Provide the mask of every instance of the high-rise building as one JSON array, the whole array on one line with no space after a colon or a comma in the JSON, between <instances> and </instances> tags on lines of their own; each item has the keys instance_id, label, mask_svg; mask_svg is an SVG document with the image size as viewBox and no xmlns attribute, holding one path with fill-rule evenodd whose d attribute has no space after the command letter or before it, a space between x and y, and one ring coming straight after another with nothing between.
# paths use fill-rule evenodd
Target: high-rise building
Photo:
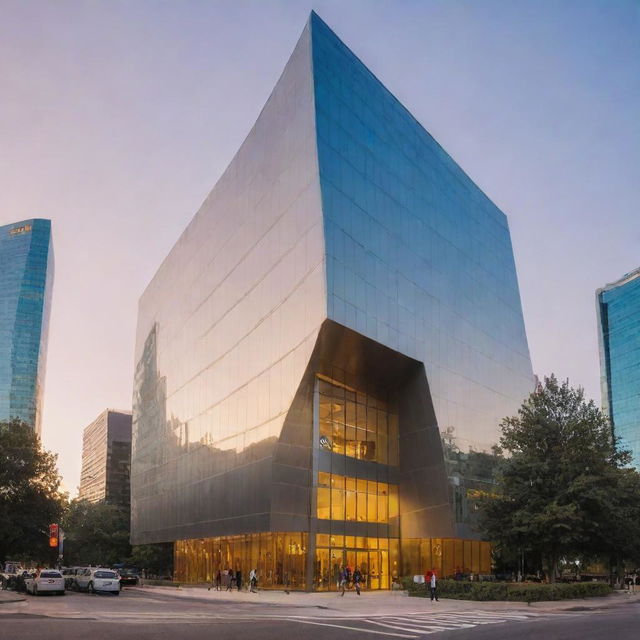
<instances>
[{"instance_id":1,"label":"high-rise building","mask_svg":"<svg viewBox=\"0 0 640 640\"><path fill-rule=\"evenodd\" d=\"M17 418L29 424L39 435L41 431L42 405L46 365L49 320L54 271L54 262L50 219L30 219L0 227L0 421Z\"/></svg>"},{"instance_id":2,"label":"high-rise building","mask_svg":"<svg viewBox=\"0 0 640 640\"><path fill-rule=\"evenodd\" d=\"M640 268L596 291L597 302L601 373L601 387L603 408L608 415L615 435L619 438L623 447L630 450L633 456L633 464L640 469Z\"/></svg>"},{"instance_id":3,"label":"high-rise building","mask_svg":"<svg viewBox=\"0 0 640 640\"><path fill-rule=\"evenodd\" d=\"M94 502L102 501L118 505L130 505L130 476L132 417L131 412L106 409L92 423L85 428L83 438L82 465L79 492L79 498Z\"/></svg>"},{"instance_id":4,"label":"high-rise building","mask_svg":"<svg viewBox=\"0 0 640 640\"><path fill-rule=\"evenodd\" d=\"M474 538L467 499L490 488L491 446L497 441L500 419L513 414L534 385L507 219L430 135L316 15L312 14L277 84L246 140L140 298L135 358L132 467L132 542L139 543L175 541L175 577L181 581L208 581L219 567L258 568L262 585L321 590L333 588L339 564L360 565L369 588L389 588L392 578L436 568L444 576L459 570L490 572L489 545Z\"/></svg>"}]
</instances>

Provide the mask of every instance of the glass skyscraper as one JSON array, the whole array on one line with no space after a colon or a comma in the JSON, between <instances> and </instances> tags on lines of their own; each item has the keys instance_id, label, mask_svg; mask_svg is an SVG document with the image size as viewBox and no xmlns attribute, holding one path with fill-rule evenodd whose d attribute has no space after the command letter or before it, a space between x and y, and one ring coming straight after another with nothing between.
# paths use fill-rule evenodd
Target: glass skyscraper
<instances>
[{"instance_id":1,"label":"glass skyscraper","mask_svg":"<svg viewBox=\"0 0 640 640\"><path fill-rule=\"evenodd\" d=\"M258 569L262 585L321 590L334 588L339 564L360 565L369 588L389 588L392 579L436 567L443 576L459 571L490 572L489 545L474 538L468 499L491 488L490 455L502 417L513 414L534 386L507 218L316 14L312 14L290 60L248 137L141 297L136 339L132 453L132 542L137 543L175 541L176 578L182 581L209 580L219 568Z\"/></svg>"},{"instance_id":2,"label":"glass skyscraper","mask_svg":"<svg viewBox=\"0 0 640 640\"><path fill-rule=\"evenodd\" d=\"M597 302L601 371L601 385L603 409L609 416L614 434L620 438L621 445L632 452L634 465L640 468L640 268L597 291Z\"/></svg>"},{"instance_id":3,"label":"glass skyscraper","mask_svg":"<svg viewBox=\"0 0 640 640\"><path fill-rule=\"evenodd\" d=\"M50 221L43 219L31 219L0 227L0 420L18 418L29 424L40 434L46 361L49 318L54 271L54 263Z\"/></svg>"}]
</instances>

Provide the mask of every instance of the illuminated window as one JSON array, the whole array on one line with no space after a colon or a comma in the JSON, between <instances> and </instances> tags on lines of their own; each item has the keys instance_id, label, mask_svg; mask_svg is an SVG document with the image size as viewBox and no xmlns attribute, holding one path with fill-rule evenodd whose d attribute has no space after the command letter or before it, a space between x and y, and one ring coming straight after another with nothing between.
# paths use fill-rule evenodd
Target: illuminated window
<instances>
[{"instance_id":1,"label":"illuminated window","mask_svg":"<svg viewBox=\"0 0 640 640\"><path fill-rule=\"evenodd\" d=\"M398 422L397 415L390 413L387 404L381 400L352 389L319 375L319 425L320 447L350 457L394 465L398 465Z\"/></svg>"},{"instance_id":2,"label":"illuminated window","mask_svg":"<svg viewBox=\"0 0 640 640\"><path fill-rule=\"evenodd\" d=\"M317 518L326 519L388 523L390 518L398 517L398 486L384 483L320 472L318 476L317 491Z\"/></svg>"}]
</instances>

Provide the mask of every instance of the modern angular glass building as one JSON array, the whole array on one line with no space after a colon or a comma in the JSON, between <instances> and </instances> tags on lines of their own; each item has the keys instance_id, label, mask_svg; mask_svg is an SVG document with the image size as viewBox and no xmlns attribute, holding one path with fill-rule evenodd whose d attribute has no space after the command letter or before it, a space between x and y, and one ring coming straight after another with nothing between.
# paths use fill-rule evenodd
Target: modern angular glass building
<instances>
[{"instance_id":1,"label":"modern angular glass building","mask_svg":"<svg viewBox=\"0 0 640 640\"><path fill-rule=\"evenodd\" d=\"M49 318L54 272L54 263L50 221L43 219L31 219L0 227L0 420L18 418L33 426L39 435L41 430L42 404L46 363Z\"/></svg>"},{"instance_id":2,"label":"modern angular glass building","mask_svg":"<svg viewBox=\"0 0 640 640\"><path fill-rule=\"evenodd\" d=\"M132 456L132 542L137 543L175 541L175 577L183 582L209 580L219 568L259 569L261 585L320 590L335 588L335 575L341 563L361 566L368 588L389 588L392 578L436 567L444 576L459 571L490 572L489 545L473 538L467 499L487 489L490 448L497 440L500 419L513 413L534 387L508 225L506 218L425 130L318 17L313 13L282 75L248 137L141 297L136 340Z\"/></svg>"},{"instance_id":3,"label":"modern angular glass building","mask_svg":"<svg viewBox=\"0 0 640 640\"><path fill-rule=\"evenodd\" d=\"M634 465L640 469L640 267L619 280L600 289L596 292L598 319L601 372L601 385L603 409L609 416L614 433L621 441L621 445L632 452Z\"/></svg>"}]
</instances>

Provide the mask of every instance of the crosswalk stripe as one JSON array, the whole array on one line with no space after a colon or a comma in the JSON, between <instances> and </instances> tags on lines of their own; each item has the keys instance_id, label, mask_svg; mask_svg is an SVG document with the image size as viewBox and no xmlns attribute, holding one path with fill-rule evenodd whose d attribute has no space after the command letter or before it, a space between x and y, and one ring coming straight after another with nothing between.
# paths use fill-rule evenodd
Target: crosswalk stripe
<instances>
[{"instance_id":1,"label":"crosswalk stripe","mask_svg":"<svg viewBox=\"0 0 640 640\"><path fill-rule=\"evenodd\" d=\"M450 623L446 626L441 626L441 624L428 624L428 629L435 631L440 631L451 630L457 627ZM398 617L391 617L387 619L391 621L395 620L398 621L402 624L411 623L416 624L409 619Z\"/></svg>"},{"instance_id":2,"label":"crosswalk stripe","mask_svg":"<svg viewBox=\"0 0 640 640\"><path fill-rule=\"evenodd\" d=\"M506 620L484 621L485 620L479 621L471 617L466 616L462 617L450 617L435 616L427 618L421 618L419 619L428 622L432 621L436 622L456 624L470 624L471 626L475 626L481 624L491 624L499 622L506 622Z\"/></svg>"},{"instance_id":3,"label":"crosswalk stripe","mask_svg":"<svg viewBox=\"0 0 640 640\"><path fill-rule=\"evenodd\" d=\"M433 623L438 624L443 624L450 625L456 628L471 628L477 625L472 620L466 619L451 619L449 618L443 619L437 616L426 619L422 618L417 620L413 619L412 624L419 623L430 625Z\"/></svg>"},{"instance_id":4,"label":"crosswalk stripe","mask_svg":"<svg viewBox=\"0 0 640 640\"><path fill-rule=\"evenodd\" d=\"M403 626L399 626L398 624L390 624L368 619L364 621L365 623L375 625L395 629L397 630L423 634L427 634L435 632L437 630L426 630L423 628L419 628Z\"/></svg>"},{"instance_id":5,"label":"crosswalk stripe","mask_svg":"<svg viewBox=\"0 0 640 640\"><path fill-rule=\"evenodd\" d=\"M507 621L506 619L494 619L490 620L482 619L478 619L470 617L466 617L462 618L447 618L443 619L437 618L420 618L425 621L440 619L444 623L449 621L456 622L466 622L470 623L474 625L483 625L503 623Z\"/></svg>"},{"instance_id":6,"label":"crosswalk stripe","mask_svg":"<svg viewBox=\"0 0 640 640\"><path fill-rule=\"evenodd\" d=\"M373 629L364 629L360 627L356 627L317 622L298 618L290 621L306 624L353 630L366 633L405 638L414 639L418 638L418 636L372 630Z\"/></svg>"}]
</instances>

